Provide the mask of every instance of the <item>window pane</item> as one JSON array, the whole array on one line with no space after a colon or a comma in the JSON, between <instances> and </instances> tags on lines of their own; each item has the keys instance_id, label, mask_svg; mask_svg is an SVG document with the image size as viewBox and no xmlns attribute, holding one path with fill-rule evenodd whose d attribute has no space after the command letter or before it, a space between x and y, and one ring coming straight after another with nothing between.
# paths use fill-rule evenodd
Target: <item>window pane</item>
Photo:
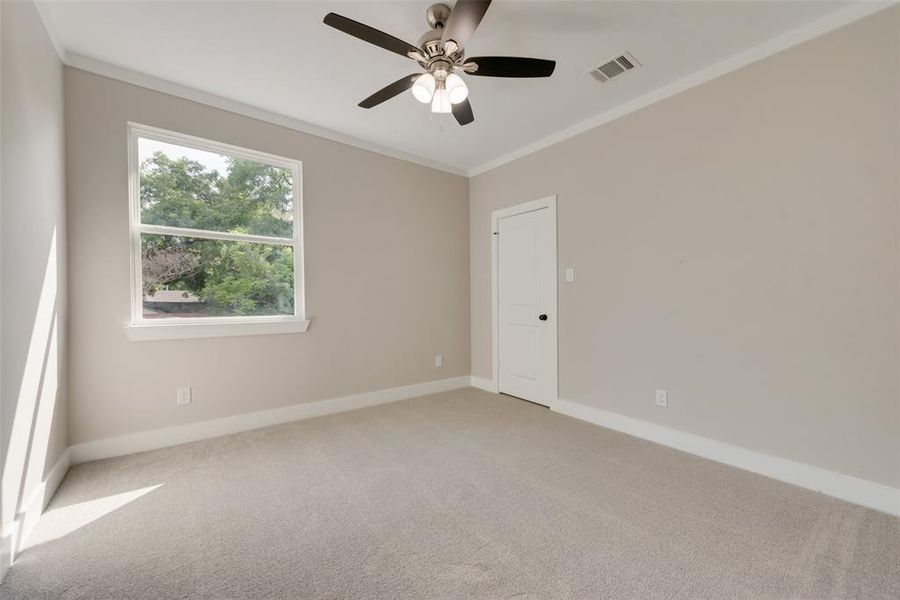
<instances>
[{"instance_id":1,"label":"window pane","mask_svg":"<svg viewBox=\"0 0 900 600\"><path fill-rule=\"evenodd\" d=\"M293 235L293 175L290 169L144 138L138 138L141 222L148 224L289 238Z\"/></svg>"},{"instance_id":2,"label":"window pane","mask_svg":"<svg viewBox=\"0 0 900 600\"><path fill-rule=\"evenodd\" d=\"M246 242L211 240L163 235L141 234L143 318L148 319L276 315L294 315L293 247Z\"/></svg>"}]
</instances>

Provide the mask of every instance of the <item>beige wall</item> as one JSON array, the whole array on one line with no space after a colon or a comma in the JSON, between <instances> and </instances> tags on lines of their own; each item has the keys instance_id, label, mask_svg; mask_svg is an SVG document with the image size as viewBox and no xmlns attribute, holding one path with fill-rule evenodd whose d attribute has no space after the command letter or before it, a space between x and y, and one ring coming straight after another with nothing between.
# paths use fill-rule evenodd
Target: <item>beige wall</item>
<instances>
[{"instance_id":1,"label":"beige wall","mask_svg":"<svg viewBox=\"0 0 900 600\"><path fill-rule=\"evenodd\" d=\"M472 179L470 189L472 375L491 378L490 211L555 193L558 197L559 273L573 266L577 281L559 284L559 397L892 486L900 485L900 184L900 8L894 8L745 68ZM669 409L654 407L654 388L669 390Z\"/></svg>"},{"instance_id":2,"label":"beige wall","mask_svg":"<svg viewBox=\"0 0 900 600\"><path fill-rule=\"evenodd\" d=\"M65 294L64 101L62 66L32 3L0 2L2 53L0 92L0 134L2 159L0 193L0 333L0 433L3 474L0 508L4 542L14 520L18 522L24 501L32 497L66 446L66 417L63 396L64 387L66 298ZM0 574L7 562L0 562Z\"/></svg>"},{"instance_id":3,"label":"beige wall","mask_svg":"<svg viewBox=\"0 0 900 600\"><path fill-rule=\"evenodd\" d=\"M74 69L66 69L70 256L71 336L69 426L71 443L468 374L470 367L467 181L462 178ZM301 160L303 164L307 315L312 321L308 333L169 341L131 342L122 327L129 319L129 250L126 148L126 124L129 120ZM187 406L175 406L175 389L180 386L193 386L194 402ZM443 354L444 368L434 368L434 354Z\"/></svg>"}]
</instances>

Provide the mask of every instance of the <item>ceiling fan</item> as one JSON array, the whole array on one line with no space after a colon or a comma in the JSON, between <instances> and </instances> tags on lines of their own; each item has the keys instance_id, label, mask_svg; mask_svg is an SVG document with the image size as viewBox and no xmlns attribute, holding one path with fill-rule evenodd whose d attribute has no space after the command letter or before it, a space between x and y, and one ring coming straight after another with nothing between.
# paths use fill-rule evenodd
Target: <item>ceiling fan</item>
<instances>
[{"instance_id":1,"label":"ceiling fan","mask_svg":"<svg viewBox=\"0 0 900 600\"><path fill-rule=\"evenodd\" d=\"M491 0L457 0L453 9L443 4L434 4L427 9L426 16L430 29L418 40L418 47L371 27L335 13L329 13L324 19L325 24L357 38L416 61L426 72L407 75L386 86L359 103L360 107L368 109L378 105L411 88L416 99L423 103L430 104L432 113L452 113L460 125L465 125L475 120L468 97L468 89L460 73L476 76L524 78L549 77L555 69L555 61L532 58L497 56L465 58L465 46L483 18L490 5Z\"/></svg>"}]
</instances>

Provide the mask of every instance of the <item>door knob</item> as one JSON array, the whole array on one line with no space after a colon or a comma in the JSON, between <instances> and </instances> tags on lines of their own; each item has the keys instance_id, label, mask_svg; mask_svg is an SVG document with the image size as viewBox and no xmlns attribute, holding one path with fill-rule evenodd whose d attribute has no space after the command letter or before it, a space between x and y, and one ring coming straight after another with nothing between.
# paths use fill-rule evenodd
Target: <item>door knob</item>
<instances>
[{"instance_id":1,"label":"door knob","mask_svg":"<svg viewBox=\"0 0 900 600\"><path fill-rule=\"evenodd\" d=\"M547 314L540 314L538 318L542 321L546 321L548 318Z\"/></svg>"}]
</instances>

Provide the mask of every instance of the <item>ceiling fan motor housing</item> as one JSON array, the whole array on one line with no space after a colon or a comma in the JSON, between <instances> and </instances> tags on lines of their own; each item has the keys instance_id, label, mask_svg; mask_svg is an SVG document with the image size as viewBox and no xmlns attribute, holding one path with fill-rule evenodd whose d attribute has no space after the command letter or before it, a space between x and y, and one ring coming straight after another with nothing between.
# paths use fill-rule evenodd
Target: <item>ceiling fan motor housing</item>
<instances>
[{"instance_id":1,"label":"ceiling fan motor housing","mask_svg":"<svg viewBox=\"0 0 900 600\"><path fill-rule=\"evenodd\" d=\"M441 30L437 29L431 29L425 33L419 38L418 43L419 48L421 48L425 57L430 58L443 55L443 46L441 36Z\"/></svg>"},{"instance_id":2,"label":"ceiling fan motor housing","mask_svg":"<svg viewBox=\"0 0 900 600\"><path fill-rule=\"evenodd\" d=\"M442 38L444 25L449 17L451 12L450 8L443 4L433 4L426 11L426 19L429 25L430 29L421 36L418 41L418 45L421 49L425 57L430 60L440 57L445 57L450 60L451 64L456 62L462 58L462 50L447 54ZM427 68L434 73L434 71L429 65Z\"/></svg>"},{"instance_id":3,"label":"ceiling fan motor housing","mask_svg":"<svg viewBox=\"0 0 900 600\"><path fill-rule=\"evenodd\" d=\"M447 5L439 3L429 6L426 10L426 18L429 26L433 29L443 29L444 25L449 17L451 10Z\"/></svg>"}]
</instances>

